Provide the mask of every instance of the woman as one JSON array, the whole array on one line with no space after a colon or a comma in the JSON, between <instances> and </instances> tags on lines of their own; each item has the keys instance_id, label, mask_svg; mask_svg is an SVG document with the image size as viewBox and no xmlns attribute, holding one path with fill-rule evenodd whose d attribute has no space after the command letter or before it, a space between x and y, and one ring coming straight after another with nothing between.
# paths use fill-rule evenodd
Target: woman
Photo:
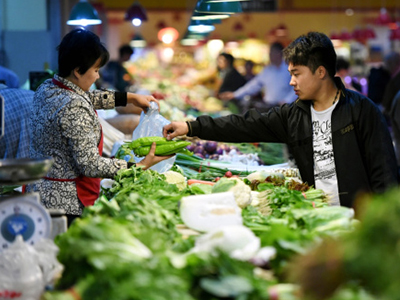
<instances>
[{"instance_id":1,"label":"woman","mask_svg":"<svg viewBox=\"0 0 400 300\"><path fill-rule=\"evenodd\" d=\"M90 88L99 77L99 69L106 64L109 58L109 54L97 35L87 30L80 28L72 31L65 36L58 48L58 74L52 79L46 80L36 91L29 120L31 137L30 152L30 157L53 157L54 163L47 176L33 184L27 186L27 191L36 191L40 193L42 205L50 209L63 209L70 221L81 214L84 206L92 205L99 195L101 177L113 178L119 170L128 168L127 162L123 160L106 158L102 157L102 130L95 109L109 109L130 103L146 111L152 101L158 102L151 96L146 96L130 93L101 90L90 91ZM153 144L150 153L137 165L146 169L171 156L155 156L155 144Z\"/></svg>"}]
</instances>

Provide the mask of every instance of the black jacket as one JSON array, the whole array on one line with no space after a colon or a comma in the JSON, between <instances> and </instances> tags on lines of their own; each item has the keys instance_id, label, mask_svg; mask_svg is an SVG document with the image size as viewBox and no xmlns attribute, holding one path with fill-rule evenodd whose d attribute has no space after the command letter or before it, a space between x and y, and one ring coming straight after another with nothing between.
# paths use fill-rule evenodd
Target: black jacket
<instances>
[{"instance_id":1,"label":"black jacket","mask_svg":"<svg viewBox=\"0 0 400 300\"><path fill-rule=\"evenodd\" d=\"M231 67L226 70L225 71L224 77L221 85L219 89L218 93L228 92L232 92L235 91L241 87L245 84L246 84L246 80L235 68Z\"/></svg>"},{"instance_id":2,"label":"black jacket","mask_svg":"<svg viewBox=\"0 0 400 300\"><path fill-rule=\"evenodd\" d=\"M332 113L332 140L339 191L340 202L342 206L351 207L358 192L382 192L388 188L397 184L397 169L393 145L387 125L380 110L371 100L359 93L345 89L339 77L335 79L335 83L341 90L340 100ZM303 100L298 100L293 103L272 109L266 113L260 113L255 110L250 110L244 115L231 115L213 119L208 116L201 116L191 123L191 136L197 136L203 139L227 142L271 142L286 143L295 160L303 181L311 185L315 185L314 174L311 110L311 101Z\"/></svg>"}]
</instances>

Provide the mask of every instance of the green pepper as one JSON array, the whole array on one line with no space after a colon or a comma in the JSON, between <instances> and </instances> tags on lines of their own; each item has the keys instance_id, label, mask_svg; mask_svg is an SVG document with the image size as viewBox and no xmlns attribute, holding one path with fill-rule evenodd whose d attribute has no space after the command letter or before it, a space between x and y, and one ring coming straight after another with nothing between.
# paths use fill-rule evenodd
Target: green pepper
<instances>
[{"instance_id":1,"label":"green pepper","mask_svg":"<svg viewBox=\"0 0 400 300\"><path fill-rule=\"evenodd\" d=\"M161 156L174 154L179 152L187 146L191 144L191 142L181 141L168 141L164 144L161 144L156 146L155 155L163 155ZM144 146L133 149L133 150L136 156L140 157L142 156L146 156L150 151L151 146Z\"/></svg>"},{"instance_id":2,"label":"green pepper","mask_svg":"<svg viewBox=\"0 0 400 300\"><path fill-rule=\"evenodd\" d=\"M157 136L153 136L149 137L142 137L130 142L129 147L130 149L134 149L140 147L147 146L151 146L153 142L156 142L157 145L162 144L169 142L166 138Z\"/></svg>"}]
</instances>

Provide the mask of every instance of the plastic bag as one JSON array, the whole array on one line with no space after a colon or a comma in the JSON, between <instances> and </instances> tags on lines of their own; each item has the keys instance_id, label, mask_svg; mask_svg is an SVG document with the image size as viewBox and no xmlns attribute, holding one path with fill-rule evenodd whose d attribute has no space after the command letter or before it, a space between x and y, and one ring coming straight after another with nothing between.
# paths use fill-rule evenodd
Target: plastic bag
<instances>
[{"instance_id":1,"label":"plastic bag","mask_svg":"<svg viewBox=\"0 0 400 300\"><path fill-rule=\"evenodd\" d=\"M0 299L34 300L39 300L47 286L52 287L55 280L61 277L61 274L64 268L57 260L58 248L52 240L42 239L37 245L32 246L25 242L20 234L18 235L10 247L3 250L0 254Z\"/></svg>"},{"instance_id":2,"label":"plastic bag","mask_svg":"<svg viewBox=\"0 0 400 300\"><path fill-rule=\"evenodd\" d=\"M163 127L171 122L169 121L159 114L158 110L158 106L156 102L151 102L150 107L146 113L142 112L138 126L135 129L132 136L132 140L135 140L141 137L156 136L163 137ZM166 160L162 161L155 165L150 168L151 169L161 173L168 171L173 165L177 156L174 156ZM137 163L141 161L144 157L138 157L134 156L135 162Z\"/></svg>"}]
</instances>

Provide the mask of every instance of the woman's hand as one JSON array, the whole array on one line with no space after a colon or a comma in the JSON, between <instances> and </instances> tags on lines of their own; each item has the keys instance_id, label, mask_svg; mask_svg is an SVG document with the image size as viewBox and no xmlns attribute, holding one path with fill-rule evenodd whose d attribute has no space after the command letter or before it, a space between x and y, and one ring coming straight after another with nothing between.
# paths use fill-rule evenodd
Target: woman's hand
<instances>
[{"instance_id":1,"label":"woman's hand","mask_svg":"<svg viewBox=\"0 0 400 300\"><path fill-rule=\"evenodd\" d=\"M130 103L140 108L145 112L147 112L147 111L150 106L150 102L156 102L158 106L159 109L160 107L159 102L157 99L150 95L143 95L132 93L127 93L127 103Z\"/></svg>"},{"instance_id":2,"label":"woman's hand","mask_svg":"<svg viewBox=\"0 0 400 300\"><path fill-rule=\"evenodd\" d=\"M163 136L168 140L170 140L178 136L186 135L188 132L189 131L188 126L186 122L173 122L169 124L168 124L163 127Z\"/></svg>"},{"instance_id":3,"label":"woman's hand","mask_svg":"<svg viewBox=\"0 0 400 300\"><path fill-rule=\"evenodd\" d=\"M145 170L158 163L169 158L173 157L173 155L163 156L156 156L155 154L156 148L156 144L154 141L151 146L149 154L146 155L145 158L135 165L138 166L142 166Z\"/></svg>"}]
</instances>

